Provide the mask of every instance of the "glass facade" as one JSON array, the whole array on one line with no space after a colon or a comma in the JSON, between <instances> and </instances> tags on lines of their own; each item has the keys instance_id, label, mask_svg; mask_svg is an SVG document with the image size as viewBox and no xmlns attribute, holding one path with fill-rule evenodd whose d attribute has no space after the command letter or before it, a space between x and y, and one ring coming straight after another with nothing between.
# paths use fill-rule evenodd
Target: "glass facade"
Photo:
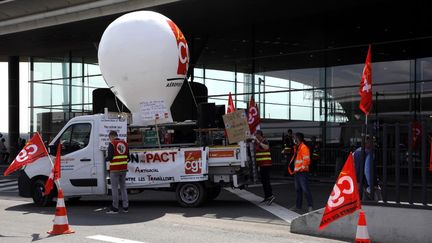
<instances>
[{"instance_id":1,"label":"glass facade","mask_svg":"<svg viewBox=\"0 0 432 243\"><path fill-rule=\"evenodd\" d=\"M90 59L78 58L68 56L63 58L54 57L50 58L42 58L34 57L30 59L30 90L31 96L30 107L30 132L39 131L42 135L44 140L49 141L53 138L62 126L72 117L91 113L92 109L92 93L94 89L107 87L103 79L99 69L98 64Z\"/></svg>"},{"instance_id":2,"label":"glass facade","mask_svg":"<svg viewBox=\"0 0 432 243\"><path fill-rule=\"evenodd\" d=\"M322 145L322 156L320 160L320 173L331 175L336 173L353 147L359 146L364 129L365 117L358 107L359 103L358 87L364 63L312 68L283 68L283 63L278 63L278 67L273 69L274 60L261 59L255 68L238 70L241 65L224 63L208 65L200 64L196 65L190 81L205 84L208 90L208 102L213 102L217 105L227 105L228 93L232 93L236 108L246 108L252 94L259 107L259 111L262 119L262 128L273 143L273 157L275 165L282 165L286 163L280 154L282 137L288 129L305 134L306 142L315 136ZM381 144L383 139L389 139L388 143L395 149L398 143L408 148L410 124L415 120L422 122L424 134L430 130L427 124L431 122L432 105L432 57L372 63L374 106L368 118L368 132ZM31 118L31 131L41 131L44 139L49 141L69 119L75 116L92 113L92 91L97 88L107 88L97 64L94 60L69 56L64 58L31 58L31 100L30 104ZM394 129L383 135L383 125L394 125L400 123L401 140L396 143Z\"/></svg>"}]
</instances>

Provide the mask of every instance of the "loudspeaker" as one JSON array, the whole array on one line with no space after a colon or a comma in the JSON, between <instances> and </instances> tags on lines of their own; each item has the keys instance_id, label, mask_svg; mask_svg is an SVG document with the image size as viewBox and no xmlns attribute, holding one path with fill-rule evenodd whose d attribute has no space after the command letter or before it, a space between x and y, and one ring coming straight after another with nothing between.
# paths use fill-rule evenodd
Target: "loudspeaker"
<instances>
[{"instance_id":1,"label":"loudspeaker","mask_svg":"<svg viewBox=\"0 0 432 243\"><path fill-rule=\"evenodd\" d=\"M197 104L202 103L207 103L207 99L208 93L206 86L200 83L192 82L184 82L179 92L173 102L171 106L171 113L174 121L197 120ZM195 96L196 104L194 99Z\"/></svg>"},{"instance_id":2,"label":"loudspeaker","mask_svg":"<svg viewBox=\"0 0 432 243\"><path fill-rule=\"evenodd\" d=\"M215 108L215 123L216 127L220 128L224 128L223 115L225 115L225 105L216 105Z\"/></svg>"},{"instance_id":3,"label":"loudspeaker","mask_svg":"<svg viewBox=\"0 0 432 243\"><path fill-rule=\"evenodd\" d=\"M215 103L200 103L198 106L198 119L197 119L199 128L212 128L216 127L215 122Z\"/></svg>"},{"instance_id":4,"label":"loudspeaker","mask_svg":"<svg viewBox=\"0 0 432 243\"><path fill-rule=\"evenodd\" d=\"M108 88L99 88L94 90L93 90L92 94L93 98L93 114L102 113L104 113L104 107L108 108L108 111L113 112L119 112L119 108L121 113L122 112L126 112L130 113L129 109L117 98L117 102L115 96L113 92Z\"/></svg>"}]
</instances>

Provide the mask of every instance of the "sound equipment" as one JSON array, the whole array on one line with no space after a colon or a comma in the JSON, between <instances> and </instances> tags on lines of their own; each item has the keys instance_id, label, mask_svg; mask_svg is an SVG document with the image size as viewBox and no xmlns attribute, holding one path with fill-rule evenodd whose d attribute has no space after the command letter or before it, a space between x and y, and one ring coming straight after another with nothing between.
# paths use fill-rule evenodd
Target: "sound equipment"
<instances>
[{"instance_id":1,"label":"sound equipment","mask_svg":"<svg viewBox=\"0 0 432 243\"><path fill-rule=\"evenodd\" d=\"M215 120L215 113L216 109L215 107L215 103L200 103L198 106L198 114L197 124L199 128L212 128L216 127Z\"/></svg>"}]
</instances>

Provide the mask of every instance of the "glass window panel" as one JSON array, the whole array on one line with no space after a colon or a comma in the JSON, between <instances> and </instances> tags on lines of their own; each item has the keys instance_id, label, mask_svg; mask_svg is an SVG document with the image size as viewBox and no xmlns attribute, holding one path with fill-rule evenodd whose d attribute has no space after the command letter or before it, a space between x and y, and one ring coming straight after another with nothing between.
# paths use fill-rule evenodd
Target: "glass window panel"
<instances>
[{"instance_id":1,"label":"glass window panel","mask_svg":"<svg viewBox=\"0 0 432 243\"><path fill-rule=\"evenodd\" d=\"M194 68L194 78L200 77L201 79L203 76L203 69L201 68Z\"/></svg>"},{"instance_id":2,"label":"glass window panel","mask_svg":"<svg viewBox=\"0 0 432 243\"><path fill-rule=\"evenodd\" d=\"M34 70L33 75L34 80L40 80L51 79L51 64L47 62L35 62L33 66Z\"/></svg>"},{"instance_id":3,"label":"glass window panel","mask_svg":"<svg viewBox=\"0 0 432 243\"><path fill-rule=\"evenodd\" d=\"M52 72L52 76L49 78L54 79L59 79L67 77L69 77L69 64L66 62L52 62L51 64Z\"/></svg>"},{"instance_id":4,"label":"glass window panel","mask_svg":"<svg viewBox=\"0 0 432 243\"><path fill-rule=\"evenodd\" d=\"M288 105L280 104L272 104L266 103L265 106L265 118L272 119L288 119L289 108ZM263 113L264 111L260 111L260 113L264 118Z\"/></svg>"},{"instance_id":5,"label":"glass window panel","mask_svg":"<svg viewBox=\"0 0 432 243\"><path fill-rule=\"evenodd\" d=\"M84 67L85 71L84 69L84 75L88 76L91 75L99 75L101 74L99 66L96 64L85 64Z\"/></svg>"},{"instance_id":6,"label":"glass window panel","mask_svg":"<svg viewBox=\"0 0 432 243\"><path fill-rule=\"evenodd\" d=\"M234 93L234 82L225 81L207 80L206 81L206 86L208 90L208 94L209 96L214 95L228 94L228 92Z\"/></svg>"},{"instance_id":7,"label":"glass window panel","mask_svg":"<svg viewBox=\"0 0 432 243\"><path fill-rule=\"evenodd\" d=\"M73 88L72 86L72 104L79 104L83 103L83 89L82 87L78 87L74 86Z\"/></svg>"},{"instance_id":8,"label":"glass window panel","mask_svg":"<svg viewBox=\"0 0 432 243\"><path fill-rule=\"evenodd\" d=\"M40 83L35 83L33 84L34 94L34 98L33 96L34 102L34 106L47 106L51 105L51 86L50 84Z\"/></svg>"},{"instance_id":9,"label":"glass window panel","mask_svg":"<svg viewBox=\"0 0 432 243\"><path fill-rule=\"evenodd\" d=\"M216 79L227 80L234 81L234 72L228 71L222 71L218 70L206 69L205 72L205 78L208 79L208 78L211 79L211 78Z\"/></svg>"},{"instance_id":10,"label":"glass window panel","mask_svg":"<svg viewBox=\"0 0 432 243\"><path fill-rule=\"evenodd\" d=\"M108 86L102 76L103 75L98 76L94 76L85 78L87 79L87 85L91 87L102 88L107 88Z\"/></svg>"},{"instance_id":11,"label":"glass window panel","mask_svg":"<svg viewBox=\"0 0 432 243\"><path fill-rule=\"evenodd\" d=\"M377 84L378 83L398 82L405 81L410 81L410 70L411 60L404 60L400 61L382 62L372 63L372 75L373 83ZM360 82L361 72L358 79Z\"/></svg>"},{"instance_id":12,"label":"glass window panel","mask_svg":"<svg viewBox=\"0 0 432 243\"><path fill-rule=\"evenodd\" d=\"M326 76L328 87L342 86L353 85L359 85L364 64L356 64L352 65L348 65L336 66L327 68L327 78ZM374 69L372 72L374 76Z\"/></svg>"},{"instance_id":13,"label":"glass window panel","mask_svg":"<svg viewBox=\"0 0 432 243\"><path fill-rule=\"evenodd\" d=\"M72 77L78 77L83 76L82 63L77 60L75 61L74 59L74 62L72 64Z\"/></svg>"},{"instance_id":14,"label":"glass window panel","mask_svg":"<svg viewBox=\"0 0 432 243\"><path fill-rule=\"evenodd\" d=\"M429 58L423 58L418 60L419 71L419 75L417 75L418 79L421 80L432 80L432 57L427 57Z\"/></svg>"},{"instance_id":15,"label":"glass window panel","mask_svg":"<svg viewBox=\"0 0 432 243\"><path fill-rule=\"evenodd\" d=\"M291 120L312 120L312 107L308 106L302 106L292 105L291 108Z\"/></svg>"},{"instance_id":16,"label":"glass window panel","mask_svg":"<svg viewBox=\"0 0 432 243\"><path fill-rule=\"evenodd\" d=\"M53 93L52 100L52 105L64 105L69 103L68 96L69 98L69 91L68 86L58 85L52 85L52 95Z\"/></svg>"},{"instance_id":17,"label":"glass window panel","mask_svg":"<svg viewBox=\"0 0 432 243\"><path fill-rule=\"evenodd\" d=\"M235 106L235 108L240 109L246 109L248 105L249 100L247 95L236 95L238 96L233 95L233 99ZM235 98L236 99L237 97L237 102L236 102ZM228 98L229 97L225 98L228 99ZM226 103L227 104L227 100ZM227 107L227 105L225 106Z\"/></svg>"}]
</instances>

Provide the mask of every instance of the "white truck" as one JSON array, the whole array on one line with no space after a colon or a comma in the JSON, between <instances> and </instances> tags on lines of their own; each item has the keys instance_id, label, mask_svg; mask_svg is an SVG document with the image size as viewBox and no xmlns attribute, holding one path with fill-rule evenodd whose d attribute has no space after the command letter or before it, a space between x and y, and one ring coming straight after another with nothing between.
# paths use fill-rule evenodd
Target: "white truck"
<instances>
[{"instance_id":1,"label":"white truck","mask_svg":"<svg viewBox=\"0 0 432 243\"><path fill-rule=\"evenodd\" d=\"M177 199L182 207L195 207L218 196L223 186L227 186L235 188L243 188L248 182L249 169L245 143L239 143L238 145L224 146L201 146L154 148L149 149L141 148L130 148L130 159L128 164L127 185L129 193L140 192L145 189L158 189L174 191ZM60 183L66 198L72 199L88 195L108 195L111 189L109 180L107 164L104 158L104 152L100 146L100 128L103 124L105 115L100 114L76 117L70 120L50 143L50 156L54 155L56 147L61 140L62 145L61 156L61 178ZM52 167L48 157L44 157L22 169L18 177L19 195L25 197L32 197L35 204L42 206L48 205L57 194L57 187L47 196L43 196L44 186Z\"/></svg>"}]
</instances>

